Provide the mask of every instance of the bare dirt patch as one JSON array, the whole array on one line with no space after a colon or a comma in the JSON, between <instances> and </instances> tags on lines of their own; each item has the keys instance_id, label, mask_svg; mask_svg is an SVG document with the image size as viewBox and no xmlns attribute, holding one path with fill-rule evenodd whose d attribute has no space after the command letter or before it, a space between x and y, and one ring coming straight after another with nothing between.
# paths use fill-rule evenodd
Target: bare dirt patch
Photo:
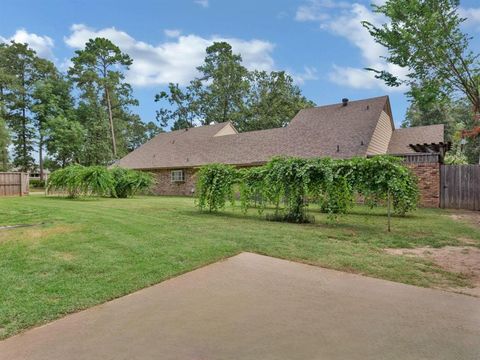
<instances>
[{"instance_id":1,"label":"bare dirt patch","mask_svg":"<svg viewBox=\"0 0 480 360\"><path fill-rule=\"evenodd\" d=\"M386 252L393 255L412 256L422 257L430 260L442 268L448 271L461 274L472 281L473 288L453 288L449 290L464 293L480 297L480 249L472 246L462 246L458 247L452 246L446 246L441 248L424 247L409 249L386 249Z\"/></svg>"},{"instance_id":2,"label":"bare dirt patch","mask_svg":"<svg viewBox=\"0 0 480 360\"><path fill-rule=\"evenodd\" d=\"M480 229L480 211L457 210L456 210L452 210L450 215L447 215L454 220L461 221L471 224Z\"/></svg>"},{"instance_id":3,"label":"bare dirt patch","mask_svg":"<svg viewBox=\"0 0 480 360\"><path fill-rule=\"evenodd\" d=\"M37 227L22 227L0 232L0 243L8 241L17 240L35 241L42 240L54 235L60 234L64 234L72 232L78 229L78 226L68 225L59 225L46 227L41 226Z\"/></svg>"}]
</instances>

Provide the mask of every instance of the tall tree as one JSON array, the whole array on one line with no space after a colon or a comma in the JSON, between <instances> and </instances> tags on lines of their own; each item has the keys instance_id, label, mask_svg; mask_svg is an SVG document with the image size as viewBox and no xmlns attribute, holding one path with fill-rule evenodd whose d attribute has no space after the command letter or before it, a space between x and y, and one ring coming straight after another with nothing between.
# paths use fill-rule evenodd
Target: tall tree
<instances>
[{"instance_id":1,"label":"tall tree","mask_svg":"<svg viewBox=\"0 0 480 360\"><path fill-rule=\"evenodd\" d=\"M85 143L87 143L86 130L76 119L67 118L62 114L57 115L57 116L49 118L45 127L45 132L46 148L48 152L50 165L53 169L62 168L70 164L82 162L84 154ZM88 138L88 142L92 141Z\"/></svg>"},{"instance_id":2,"label":"tall tree","mask_svg":"<svg viewBox=\"0 0 480 360\"><path fill-rule=\"evenodd\" d=\"M462 31L461 26L465 19L458 14L459 0L388 0L382 5L372 5L375 12L385 16L388 21L380 26L376 26L368 21L363 23L375 40L388 50L387 61L409 70L406 79L401 79L388 72L375 69L369 69L376 72L378 78L385 80L388 85L397 86L402 83L406 83L413 89L420 89L426 91L429 97L433 93L467 98L477 119L480 119L480 64L478 60L478 55L473 53L469 43L470 37ZM414 98L416 94L410 93Z\"/></svg>"},{"instance_id":3,"label":"tall tree","mask_svg":"<svg viewBox=\"0 0 480 360\"><path fill-rule=\"evenodd\" d=\"M0 171L7 171L9 166L9 160L8 147L10 142L10 138L6 124L2 117L0 117Z\"/></svg>"},{"instance_id":4,"label":"tall tree","mask_svg":"<svg viewBox=\"0 0 480 360\"><path fill-rule=\"evenodd\" d=\"M239 131L248 131L281 127L286 126L299 110L306 108L316 106L313 102L305 98L301 93L299 87L294 84L292 77L282 71L276 72L254 71L249 74L249 89L246 97L245 106L237 125Z\"/></svg>"},{"instance_id":5,"label":"tall tree","mask_svg":"<svg viewBox=\"0 0 480 360\"><path fill-rule=\"evenodd\" d=\"M453 144L450 152L453 158L458 159L466 158L469 163L476 163L480 155L480 137L473 138L464 143L461 138L462 131L466 129L470 129L475 126L475 122L470 102L464 98L454 100L448 98L438 98L434 101L423 102L419 100L412 101L407 111L402 127L424 126L426 125L441 124L445 124L445 139Z\"/></svg>"},{"instance_id":6,"label":"tall tree","mask_svg":"<svg viewBox=\"0 0 480 360\"><path fill-rule=\"evenodd\" d=\"M7 105L7 99L10 87L14 83L15 79L8 71L6 60L7 44L0 44L0 171L4 171L8 170L9 159L8 148L10 141L10 136L8 130L6 121L7 121L8 110Z\"/></svg>"},{"instance_id":7,"label":"tall tree","mask_svg":"<svg viewBox=\"0 0 480 360\"><path fill-rule=\"evenodd\" d=\"M193 79L183 91L178 84L169 84L168 92L163 91L155 96L155 101L168 101L169 107L163 107L157 111L157 118L162 126L166 126L169 122L173 123L172 130L191 127L200 124L205 125L210 123L232 121L236 126L241 119L245 97L248 91L248 70L241 64L242 60L241 56L232 52L232 48L227 42L216 42L206 49L206 56L203 64L197 68L199 76Z\"/></svg>"},{"instance_id":8,"label":"tall tree","mask_svg":"<svg viewBox=\"0 0 480 360\"><path fill-rule=\"evenodd\" d=\"M33 94L34 102L32 108L34 115L34 122L37 130L40 178L43 180L44 176L44 151L47 130L51 135L51 131L48 131L49 120L60 117L73 120L74 114L74 101L71 94L71 84L57 70L51 62L44 60L39 62L39 67L42 77L36 82Z\"/></svg>"},{"instance_id":9,"label":"tall tree","mask_svg":"<svg viewBox=\"0 0 480 360\"><path fill-rule=\"evenodd\" d=\"M102 165L109 164L112 160L112 146L108 135L109 129L105 107L94 99L87 100L81 100L76 111L76 115L78 120L85 130L87 142L85 142L80 161L83 165Z\"/></svg>"},{"instance_id":10,"label":"tall tree","mask_svg":"<svg viewBox=\"0 0 480 360\"><path fill-rule=\"evenodd\" d=\"M169 84L168 91L163 91L156 95L155 100L166 102L168 106L162 105L156 114L161 126L165 127L170 123L173 130L218 122L232 121L238 131L244 131L264 129L286 125L300 109L315 105L302 95L300 89L294 84L292 78L284 72L271 72L255 71L249 72L242 64L241 56L233 53L230 45L224 42L216 43L206 49L206 57L204 63L197 68L200 75L192 80L183 90L178 84Z\"/></svg>"},{"instance_id":11,"label":"tall tree","mask_svg":"<svg viewBox=\"0 0 480 360\"><path fill-rule=\"evenodd\" d=\"M20 44L12 41L10 44L0 44L0 82L2 82L0 93L3 112L7 124L11 131L12 141L14 150L13 159L13 164L23 171L28 171L32 169L34 165L34 160L31 152L34 150L35 130L32 117L33 91L36 81L40 78L39 65L39 60L34 51L29 48L27 44Z\"/></svg>"},{"instance_id":12,"label":"tall tree","mask_svg":"<svg viewBox=\"0 0 480 360\"><path fill-rule=\"evenodd\" d=\"M134 150L146 142L151 139L159 133L163 131L162 129L158 127L155 123L152 122L144 123L137 114L125 113L124 116L126 117L125 122L126 125L124 131L125 146L126 152L130 152Z\"/></svg>"},{"instance_id":13,"label":"tall tree","mask_svg":"<svg viewBox=\"0 0 480 360\"><path fill-rule=\"evenodd\" d=\"M206 48L206 56L203 64L196 69L200 72L200 77L196 79L192 85L199 93L198 99L195 105L199 115L205 125L214 122L222 122L231 121L235 124L237 124L243 111L244 99L248 91L247 69L241 64L242 60L241 55L233 53L232 48L227 42L218 42Z\"/></svg>"},{"instance_id":14,"label":"tall tree","mask_svg":"<svg viewBox=\"0 0 480 360\"><path fill-rule=\"evenodd\" d=\"M113 158L117 158L117 146L114 115L114 106L120 106L118 107L136 103L129 96L125 97L125 94L129 95L131 92L130 86L124 82L124 75L123 71L127 70L132 63L132 59L126 54L122 53L120 49L109 40L102 38L95 38L88 41L85 46L85 49L76 51L76 56L72 58L73 66L69 70L69 74L73 80L84 93L84 97L89 98L96 97L93 102L98 102L98 97L101 92L104 98L99 102L105 104L108 118Z\"/></svg>"},{"instance_id":15,"label":"tall tree","mask_svg":"<svg viewBox=\"0 0 480 360\"><path fill-rule=\"evenodd\" d=\"M178 84L169 83L168 92L162 90L159 94L155 95L155 102L167 101L168 107L163 106L158 110L156 112L156 117L162 127L166 127L170 124L172 124L171 129L176 130L194 127L196 122L199 122L199 115L195 108L198 101L196 97L198 93L195 88L198 86L198 81L196 85L192 83L183 91Z\"/></svg>"}]
</instances>

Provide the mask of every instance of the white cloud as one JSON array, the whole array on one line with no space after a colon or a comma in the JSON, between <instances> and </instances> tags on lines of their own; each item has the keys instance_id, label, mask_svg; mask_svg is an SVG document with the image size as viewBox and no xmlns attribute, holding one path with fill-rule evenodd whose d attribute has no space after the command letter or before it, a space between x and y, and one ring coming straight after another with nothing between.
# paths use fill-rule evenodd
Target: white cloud
<instances>
[{"instance_id":1,"label":"white cloud","mask_svg":"<svg viewBox=\"0 0 480 360\"><path fill-rule=\"evenodd\" d=\"M55 60L52 50L54 46L54 41L49 37L27 32L25 29L18 29L13 36L7 38L0 36L0 42L7 42L14 41L20 43L27 43L32 49L36 51L37 55L41 57L50 59Z\"/></svg>"},{"instance_id":2,"label":"white cloud","mask_svg":"<svg viewBox=\"0 0 480 360\"><path fill-rule=\"evenodd\" d=\"M306 81L312 80L316 80L318 79L317 70L316 68L312 67L305 66L303 72L301 73L292 73L291 75L295 83L299 85L303 85Z\"/></svg>"},{"instance_id":3,"label":"white cloud","mask_svg":"<svg viewBox=\"0 0 480 360\"><path fill-rule=\"evenodd\" d=\"M83 48L86 42L91 38L100 37L108 38L134 59L133 63L127 75L127 81L136 86L147 86L165 84L170 82L179 83L183 85L187 84L197 73L196 67L202 64L205 54L205 49L215 41L226 41L232 45L233 51L242 55L244 65L250 69L264 70L268 71L274 69L274 61L271 55L275 46L267 41L255 39L249 40L216 36L205 38L195 35L181 35L177 38L155 45L140 41L135 39L125 32L112 27L97 30L82 24L76 24L71 27L71 34L63 39L68 46L77 49Z\"/></svg>"},{"instance_id":4,"label":"white cloud","mask_svg":"<svg viewBox=\"0 0 480 360\"><path fill-rule=\"evenodd\" d=\"M346 39L354 46L360 50L360 59L363 66L358 68L333 65L333 69L329 75L330 81L341 85L359 89L366 89L379 88L385 91L404 91L405 87L394 88L386 86L383 81L375 78L375 74L364 69L366 67L387 71L402 78L406 75L406 70L394 65L385 62L382 57L387 55L386 49L382 46L374 41L368 32L362 25L361 21L367 21L375 25L380 25L387 20L380 15L374 13L363 5L358 3L348 4L343 2L321 1L309 1L306 6L311 6L311 19L304 17L302 21L314 21L319 23L320 28L335 35ZM380 4L385 0L375 0L375 4Z\"/></svg>"},{"instance_id":5,"label":"white cloud","mask_svg":"<svg viewBox=\"0 0 480 360\"><path fill-rule=\"evenodd\" d=\"M205 8L207 8L209 5L209 0L194 0L195 3Z\"/></svg>"},{"instance_id":6,"label":"white cloud","mask_svg":"<svg viewBox=\"0 0 480 360\"><path fill-rule=\"evenodd\" d=\"M466 18L466 20L465 25L469 26L474 27L478 30L480 30L480 8L466 8L460 7L459 9L459 13L461 17Z\"/></svg>"},{"instance_id":7,"label":"white cloud","mask_svg":"<svg viewBox=\"0 0 480 360\"><path fill-rule=\"evenodd\" d=\"M304 22L307 21L323 21L329 19L330 15L327 9L341 8L345 8L349 6L348 2L343 1L325 0L309 0L303 5L299 6L296 12L295 20Z\"/></svg>"},{"instance_id":8,"label":"white cloud","mask_svg":"<svg viewBox=\"0 0 480 360\"><path fill-rule=\"evenodd\" d=\"M166 29L165 28L164 33L167 37L173 38L177 38L181 35L181 31L177 29Z\"/></svg>"},{"instance_id":9,"label":"white cloud","mask_svg":"<svg viewBox=\"0 0 480 360\"><path fill-rule=\"evenodd\" d=\"M344 67L333 65L333 70L329 74L329 80L337 84L356 89L377 89L379 88L387 92L405 91L406 87L402 85L402 86L395 88L389 87L380 80L375 78L375 74L371 71L367 71L362 68ZM394 69L392 72L399 74L404 74L403 69Z\"/></svg>"}]
</instances>

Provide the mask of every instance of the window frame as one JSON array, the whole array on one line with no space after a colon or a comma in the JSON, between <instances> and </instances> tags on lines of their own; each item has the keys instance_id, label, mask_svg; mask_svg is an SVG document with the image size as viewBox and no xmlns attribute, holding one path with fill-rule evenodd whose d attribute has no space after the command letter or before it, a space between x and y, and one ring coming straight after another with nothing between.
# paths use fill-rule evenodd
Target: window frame
<instances>
[{"instance_id":1,"label":"window frame","mask_svg":"<svg viewBox=\"0 0 480 360\"><path fill-rule=\"evenodd\" d=\"M185 182L185 171L182 169L174 169L176 170L171 170L170 175L171 184L172 183L180 183ZM180 176L176 176L179 174L181 174Z\"/></svg>"}]
</instances>

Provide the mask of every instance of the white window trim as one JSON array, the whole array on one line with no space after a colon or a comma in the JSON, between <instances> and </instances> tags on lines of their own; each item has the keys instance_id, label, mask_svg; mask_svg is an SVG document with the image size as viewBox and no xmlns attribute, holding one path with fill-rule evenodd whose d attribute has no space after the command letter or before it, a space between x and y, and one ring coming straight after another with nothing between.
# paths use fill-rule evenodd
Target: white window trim
<instances>
[{"instance_id":1,"label":"white window trim","mask_svg":"<svg viewBox=\"0 0 480 360\"><path fill-rule=\"evenodd\" d=\"M185 182L185 174L184 170L172 170L171 173L171 181L172 183Z\"/></svg>"}]
</instances>

